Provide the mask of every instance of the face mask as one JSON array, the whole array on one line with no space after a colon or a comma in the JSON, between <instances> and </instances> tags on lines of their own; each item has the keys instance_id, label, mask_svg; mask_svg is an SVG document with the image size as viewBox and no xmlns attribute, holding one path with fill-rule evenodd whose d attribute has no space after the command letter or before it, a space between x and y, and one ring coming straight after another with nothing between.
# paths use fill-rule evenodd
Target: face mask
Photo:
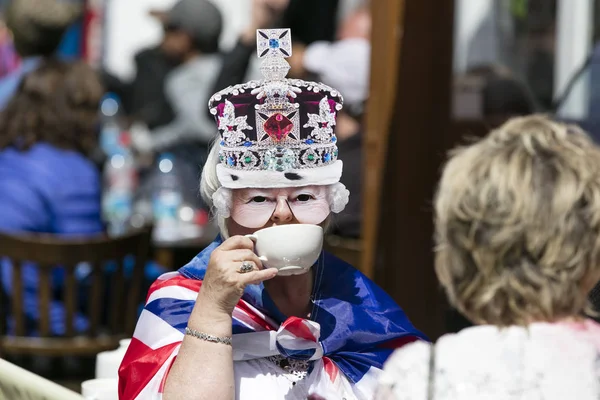
<instances>
[{"instance_id":1,"label":"face mask","mask_svg":"<svg viewBox=\"0 0 600 400\"><path fill-rule=\"evenodd\" d=\"M260 228L266 225L276 211L283 213L291 212L297 221L304 224L321 224L331 212L328 197L328 188L324 186L310 186L299 188L271 189L239 189L233 191L232 196L231 218L238 224L244 227L254 229Z\"/></svg>"}]
</instances>

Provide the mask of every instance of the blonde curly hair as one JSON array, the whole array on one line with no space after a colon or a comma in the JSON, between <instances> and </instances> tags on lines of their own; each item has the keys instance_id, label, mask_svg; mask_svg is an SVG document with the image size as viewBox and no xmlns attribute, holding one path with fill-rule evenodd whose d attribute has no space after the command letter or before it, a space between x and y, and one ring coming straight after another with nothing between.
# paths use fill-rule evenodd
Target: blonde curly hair
<instances>
[{"instance_id":1,"label":"blonde curly hair","mask_svg":"<svg viewBox=\"0 0 600 400\"><path fill-rule=\"evenodd\" d=\"M588 293L600 278L600 151L579 127L554 122L545 116L536 115L512 119L477 143L453 151L443 173L435 201L436 227L436 272L452 304L474 323L503 326L528 324L534 321L552 321L579 315L586 307Z\"/></svg>"}]
</instances>

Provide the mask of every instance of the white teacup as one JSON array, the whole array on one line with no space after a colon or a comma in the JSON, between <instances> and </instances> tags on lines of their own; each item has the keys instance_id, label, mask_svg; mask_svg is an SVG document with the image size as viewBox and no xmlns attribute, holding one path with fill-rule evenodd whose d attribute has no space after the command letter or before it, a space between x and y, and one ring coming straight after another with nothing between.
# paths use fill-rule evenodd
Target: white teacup
<instances>
[{"instance_id":1,"label":"white teacup","mask_svg":"<svg viewBox=\"0 0 600 400\"><path fill-rule=\"evenodd\" d=\"M83 397L87 400L118 400L118 379L92 379L94 380L89 380L82 383L82 393Z\"/></svg>"},{"instance_id":2,"label":"white teacup","mask_svg":"<svg viewBox=\"0 0 600 400\"><path fill-rule=\"evenodd\" d=\"M263 263L266 268L277 268L281 276L299 275L307 272L315 263L318 259L322 250L323 242L323 228L317 225L303 224L292 224L272 227L260 230L251 235L247 235L255 242L255 251Z\"/></svg>"}]
</instances>

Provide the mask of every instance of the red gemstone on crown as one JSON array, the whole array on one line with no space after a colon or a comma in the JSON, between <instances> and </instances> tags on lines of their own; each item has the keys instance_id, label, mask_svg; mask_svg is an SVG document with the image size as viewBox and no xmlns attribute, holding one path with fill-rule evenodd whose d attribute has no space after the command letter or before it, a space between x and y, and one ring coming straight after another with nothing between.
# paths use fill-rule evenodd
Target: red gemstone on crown
<instances>
[{"instance_id":1,"label":"red gemstone on crown","mask_svg":"<svg viewBox=\"0 0 600 400\"><path fill-rule=\"evenodd\" d=\"M228 131L230 131L230 132L234 130L234 126L227 126Z\"/></svg>"},{"instance_id":2,"label":"red gemstone on crown","mask_svg":"<svg viewBox=\"0 0 600 400\"><path fill-rule=\"evenodd\" d=\"M264 129L265 131L273 141L279 142L286 138L293 128L293 124L288 118L281 114L278 113L271 116L264 124Z\"/></svg>"}]
</instances>

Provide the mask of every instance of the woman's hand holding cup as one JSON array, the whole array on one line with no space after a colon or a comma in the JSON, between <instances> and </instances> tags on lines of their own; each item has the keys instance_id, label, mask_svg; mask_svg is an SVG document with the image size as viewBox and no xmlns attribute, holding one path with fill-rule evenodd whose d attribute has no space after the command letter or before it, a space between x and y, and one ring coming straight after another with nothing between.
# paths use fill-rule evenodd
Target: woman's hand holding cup
<instances>
[{"instance_id":1,"label":"woman's hand holding cup","mask_svg":"<svg viewBox=\"0 0 600 400\"><path fill-rule=\"evenodd\" d=\"M227 314L230 318L234 309L244 292L246 286L259 283L274 278L279 271L274 268L264 269L262 262L254 252L254 242L249 238L241 236L235 236L228 239L212 252L198 300L206 312L208 307L214 312L220 315ZM247 267L252 266L252 270L245 272L243 266Z\"/></svg>"}]
</instances>

